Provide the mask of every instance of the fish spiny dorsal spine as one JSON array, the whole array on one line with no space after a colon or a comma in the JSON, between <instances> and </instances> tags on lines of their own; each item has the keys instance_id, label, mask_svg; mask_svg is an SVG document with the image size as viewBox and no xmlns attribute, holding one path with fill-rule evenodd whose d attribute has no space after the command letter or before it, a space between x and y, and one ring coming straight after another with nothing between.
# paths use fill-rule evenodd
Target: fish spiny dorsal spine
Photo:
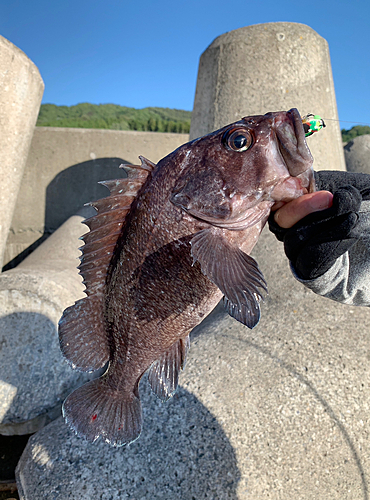
<instances>
[{"instance_id":1,"label":"fish spiny dorsal spine","mask_svg":"<svg viewBox=\"0 0 370 500\"><path fill-rule=\"evenodd\" d=\"M150 172L156 167L156 164L155 164L146 158L142 156L139 156L140 161L141 159L141 164L140 168L142 168Z\"/></svg>"}]
</instances>

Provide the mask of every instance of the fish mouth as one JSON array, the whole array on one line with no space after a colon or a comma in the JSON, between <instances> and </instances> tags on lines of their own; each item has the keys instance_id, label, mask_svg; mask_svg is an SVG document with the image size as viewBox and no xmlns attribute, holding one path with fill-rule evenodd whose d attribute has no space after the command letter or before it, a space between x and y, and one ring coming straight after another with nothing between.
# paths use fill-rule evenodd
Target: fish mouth
<instances>
[{"instance_id":1,"label":"fish mouth","mask_svg":"<svg viewBox=\"0 0 370 500\"><path fill-rule=\"evenodd\" d=\"M290 175L301 180L302 187L311 192L315 191L315 184L312 166L313 162L312 156L305 139L305 133L301 117L297 109L293 108L285 113L278 115L275 120L275 128L278 145L280 153L286 165Z\"/></svg>"},{"instance_id":2,"label":"fish mouth","mask_svg":"<svg viewBox=\"0 0 370 500\"><path fill-rule=\"evenodd\" d=\"M274 203L274 200L256 200L255 204L247 210L237 216L232 216L225 220L221 220L214 217L208 216L194 209L187 210L188 213L197 219L222 229L227 229L233 231L239 231L255 225L263 219L268 217L271 208Z\"/></svg>"}]
</instances>

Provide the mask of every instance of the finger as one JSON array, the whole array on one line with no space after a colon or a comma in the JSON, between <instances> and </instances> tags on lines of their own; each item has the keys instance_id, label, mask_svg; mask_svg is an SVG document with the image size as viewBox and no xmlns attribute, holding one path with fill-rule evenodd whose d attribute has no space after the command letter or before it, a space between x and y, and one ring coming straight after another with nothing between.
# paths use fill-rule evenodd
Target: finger
<instances>
[{"instance_id":1,"label":"finger","mask_svg":"<svg viewBox=\"0 0 370 500\"><path fill-rule=\"evenodd\" d=\"M304 195L288 203L287 203L276 211L274 217L275 222L282 228L290 228L303 218L313 212L324 210L332 206L333 194L328 191L320 191Z\"/></svg>"}]
</instances>

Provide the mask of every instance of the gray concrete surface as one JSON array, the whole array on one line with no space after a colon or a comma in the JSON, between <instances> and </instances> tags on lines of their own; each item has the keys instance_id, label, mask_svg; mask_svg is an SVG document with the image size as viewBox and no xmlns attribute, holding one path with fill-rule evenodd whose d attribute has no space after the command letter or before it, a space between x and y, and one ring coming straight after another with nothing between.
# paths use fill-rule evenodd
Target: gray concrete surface
<instances>
[{"instance_id":1,"label":"gray concrete surface","mask_svg":"<svg viewBox=\"0 0 370 500\"><path fill-rule=\"evenodd\" d=\"M72 370L63 358L60 351L57 330L57 325L64 309L84 296L82 280L78 273L78 268L81 242L78 238L88 230L81 222L84 215L96 213L91 207L84 209L81 213L70 218L37 249L17 267L0 275L0 434L9 435L35 432L60 414L61 403L69 392L91 376Z\"/></svg>"},{"instance_id":2,"label":"gray concrete surface","mask_svg":"<svg viewBox=\"0 0 370 500\"><path fill-rule=\"evenodd\" d=\"M365 135L359 136L348 142L344 148L344 152L347 170L351 172L360 172L370 174L370 133Z\"/></svg>"},{"instance_id":3,"label":"gray concrete surface","mask_svg":"<svg viewBox=\"0 0 370 500\"><path fill-rule=\"evenodd\" d=\"M155 163L182 144L188 141L188 134L183 134L85 129L37 127L34 132L30 150L16 205L8 239L4 259L6 265L40 239L44 233L50 234L87 202L106 196L108 192L106 188L97 184L98 181L122 177L123 172L117 168L122 163L140 164L138 156L143 155Z\"/></svg>"},{"instance_id":4,"label":"gray concrete surface","mask_svg":"<svg viewBox=\"0 0 370 500\"><path fill-rule=\"evenodd\" d=\"M37 118L44 88L44 84L37 68L23 52L0 35L0 184L1 188L0 195L1 210L0 215L0 270L2 265L6 241L12 218L16 200L20 185L34 128Z\"/></svg>"},{"instance_id":5,"label":"gray concrete surface","mask_svg":"<svg viewBox=\"0 0 370 500\"><path fill-rule=\"evenodd\" d=\"M302 115L313 113L327 119L327 127L307 140L315 160L314 169L319 170L326 169L345 170L342 142L338 119L336 101L328 46L327 41L306 25L295 23L278 22L250 26L226 33L215 39L200 57L196 92L190 132L191 139L200 136L245 116L265 113L271 111L287 110L296 106Z\"/></svg>"},{"instance_id":6,"label":"gray concrete surface","mask_svg":"<svg viewBox=\"0 0 370 500\"><path fill-rule=\"evenodd\" d=\"M219 308L194 331L187 366L181 378L179 391L171 401L163 405L150 393L144 381L141 389L144 407L144 430L140 439L128 447L116 450L103 443L89 444L73 435L60 418L32 436L18 465L16 476L21 499L114 499L123 498L192 500L196 498L240 499L361 500L369 500L370 457L368 452L370 396L369 340L370 310L338 304L316 296L293 279L281 245L265 230L254 252L267 280L270 293L262 307L262 321L252 332L228 316ZM255 27L255 43L261 47L266 35L271 43L270 51L281 53L288 74L278 73L275 85L282 96L287 88L297 102L300 94L296 89L283 86L303 71L301 91L317 97L306 111L325 116L318 97L324 88L329 102L335 101L330 74L319 72L330 67L326 42L308 27L285 22ZM204 92L204 102L213 106L218 118L233 121L247 95L240 91L238 101L223 92L230 88L225 78L215 94L210 86ZM212 57L222 65L218 55L229 55L223 76L239 75L233 90L237 96L244 73L230 71L237 60L249 59L243 53L246 38L241 41L216 47ZM263 102L268 108L257 112L276 110L266 94ZM253 80L251 89L263 88L264 81ZM306 54L309 47L319 57L312 61ZM212 125L208 115L206 132L223 124ZM314 141L327 131L323 131L309 139L311 148ZM254 53L255 65L262 64L260 54ZM300 104L287 104L276 109L283 109ZM317 155L322 158L328 143Z\"/></svg>"},{"instance_id":7,"label":"gray concrete surface","mask_svg":"<svg viewBox=\"0 0 370 500\"><path fill-rule=\"evenodd\" d=\"M144 428L141 438L126 448L114 449L102 442L89 444L69 431L62 419L58 419L31 438L17 468L17 483L22 499L87 500L93 498L111 499L132 498L143 500L180 498L184 500L201 499L275 500L288 499L311 500L368 500L369 493L370 457L368 450L370 427L370 353L369 346L370 310L343 305L318 297L293 279L282 246L265 230L254 253L266 277L270 293L262 307L262 320L254 330L249 330L225 314L220 306L193 332L188 362L180 380L180 388L173 399L163 405L150 393L145 381L141 386L144 410Z\"/></svg>"}]
</instances>

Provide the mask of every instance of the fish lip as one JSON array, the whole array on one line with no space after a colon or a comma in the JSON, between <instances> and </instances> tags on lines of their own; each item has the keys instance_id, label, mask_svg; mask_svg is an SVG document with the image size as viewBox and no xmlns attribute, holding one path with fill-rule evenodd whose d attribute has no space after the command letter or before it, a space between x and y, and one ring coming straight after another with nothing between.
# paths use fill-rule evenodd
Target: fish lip
<instances>
[{"instance_id":1,"label":"fish lip","mask_svg":"<svg viewBox=\"0 0 370 500\"><path fill-rule=\"evenodd\" d=\"M304 130L301 118L299 113L296 108L292 108L282 116L278 116L279 120L275 119L276 133L278 141L279 149L285 162L289 167L289 162L291 162L291 157L287 154L287 150L286 145L294 146L298 149L304 145L306 149L306 147ZM288 138L285 134L283 133L287 131L286 123L288 126L295 134ZM292 142L291 139L295 139L295 143Z\"/></svg>"},{"instance_id":2,"label":"fish lip","mask_svg":"<svg viewBox=\"0 0 370 500\"><path fill-rule=\"evenodd\" d=\"M297 108L291 108L288 112L287 110L287 115L292 118L292 120L295 132L298 142L305 143L305 134L301 116Z\"/></svg>"},{"instance_id":3,"label":"fish lip","mask_svg":"<svg viewBox=\"0 0 370 500\"><path fill-rule=\"evenodd\" d=\"M274 203L272 200L263 200L263 206L261 206L261 200L258 200L254 205L244 212L236 217L231 217L224 220L207 216L196 210L186 210L189 215L200 221L222 229L226 229L234 231L238 231L246 229L256 224L269 214L271 208Z\"/></svg>"},{"instance_id":4,"label":"fish lip","mask_svg":"<svg viewBox=\"0 0 370 500\"><path fill-rule=\"evenodd\" d=\"M275 119L275 128L279 151L284 162L291 176L300 178L302 182L302 187L306 188L310 192L314 191L313 171L312 167L313 159L305 139L305 134L302 121L300 114L296 108L293 108L283 114L279 114Z\"/></svg>"}]
</instances>

